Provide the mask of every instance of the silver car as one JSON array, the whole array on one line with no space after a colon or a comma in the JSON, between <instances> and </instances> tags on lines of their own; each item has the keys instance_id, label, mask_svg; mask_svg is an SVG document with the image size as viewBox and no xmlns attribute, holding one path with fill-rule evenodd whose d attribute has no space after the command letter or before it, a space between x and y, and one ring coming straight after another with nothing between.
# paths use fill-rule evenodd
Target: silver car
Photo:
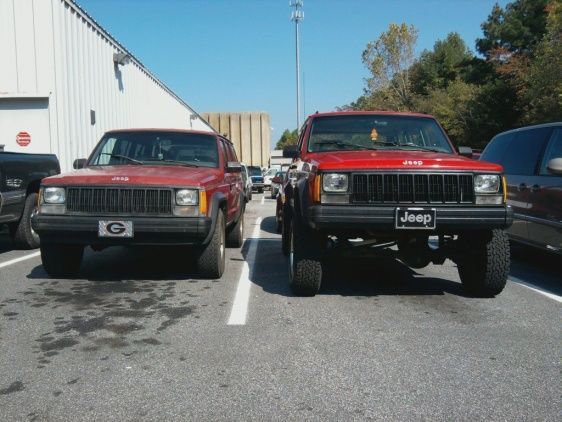
<instances>
[{"instance_id":1,"label":"silver car","mask_svg":"<svg viewBox=\"0 0 562 422\"><path fill-rule=\"evenodd\" d=\"M242 169L242 173L241 171L244 187L244 191L245 201L247 202L252 200L252 193L253 185L252 180L248 172L246 165L242 164L241 165Z\"/></svg>"}]
</instances>

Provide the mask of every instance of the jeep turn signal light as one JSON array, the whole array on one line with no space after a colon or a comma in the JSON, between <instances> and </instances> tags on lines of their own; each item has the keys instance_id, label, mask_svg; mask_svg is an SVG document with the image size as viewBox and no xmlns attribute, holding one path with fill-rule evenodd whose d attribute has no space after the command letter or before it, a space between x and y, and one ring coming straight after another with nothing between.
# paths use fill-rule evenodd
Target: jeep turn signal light
<instances>
[{"instance_id":1,"label":"jeep turn signal light","mask_svg":"<svg viewBox=\"0 0 562 422\"><path fill-rule=\"evenodd\" d=\"M316 203L320 203L321 201L321 176L320 174L316 174L313 184L313 202Z\"/></svg>"},{"instance_id":2,"label":"jeep turn signal light","mask_svg":"<svg viewBox=\"0 0 562 422\"><path fill-rule=\"evenodd\" d=\"M507 184L506 177L504 176L502 176L503 192L503 193L504 204L507 204Z\"/></svg>"},{"instance_id":3,"label":"jeep turn signal light","mask_svg":"<svg viewBox=\"0 0 562 422\"><path fill-rule=\"evenodd\" d=\"M200 215L207 215L208 208L207 205L207 198L206 191L204 190L200 190L199 193L199 207Z\"/></svg>"}]
</instances>

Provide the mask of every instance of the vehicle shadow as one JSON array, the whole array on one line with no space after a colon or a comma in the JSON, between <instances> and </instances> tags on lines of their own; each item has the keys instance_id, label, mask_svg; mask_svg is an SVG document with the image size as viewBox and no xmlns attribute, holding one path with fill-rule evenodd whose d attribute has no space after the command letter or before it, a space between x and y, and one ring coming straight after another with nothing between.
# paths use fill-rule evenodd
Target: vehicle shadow
<instances>
[{"instance_id":1,"label":"vehicle shadow","mask_svg":"<svg viewBox=\"0 0 562 422\"><path fill-rule=\"evenodd\" d=\"M260 229L265 232L272 234L278 234L277 230L276 229L277 225L276 218L275 216L269 216L264 218L263 218Z\"/></svg>"},{"instance_id":2,"label":"vehicle shadow","mask_svg":"<svg viewBox=\"0 0 562 422\"><path fill-rule=\"evenodd\" d=\"M0 226L0 254L14 250L14 245L9 235L8 229L4 226Z\"/></svg>"},{"instance_id":3,"label":"vehicle shadow","mask_svg":"<svg viewBox=\"0 0 562 422\"><path fill-rule=\"evenodd\" d=\"M551 293L558 295L562 295L562 274L560 270L560 265L561 257L538 249L523 245L512 243L511 248L511 253L512 259L510 275L519 280L533 285Z\"/></svg>"},{"instance_id":4,"label":"vehicle shadow","mask_svg":"<svg viewBox=\"0 0 562 422\"><path fill-rule=\"evenodd\" d=\"M451 294L464 297L470 297L464 292L460 283L450 280L434 277L429 277L417 272L389 255L374 255L358 257L351 257L339 252L330 252L323 263L323 276L322 285L319 295L362 296L397 295L438 295ZM250 272L250 280L265 291L272 294L290 297L294 296L289 288L288 275L288 259L281 254L281 238L261 239L258 243L255 262L257 263ZM275 226L275 220L272 216L262 220L262 230L269 232L274 232ZM244 258L248 257L248 240L242 251Z\"/></svg>"},{"instance_id":5,"label":"vehicle shadow","mask_svg":"<svg viewBox=\"0 0 562 422\"><path fill-rule=\"evenodd\" d=\"M83 262L79 273L74 279L94 281L115 282L141 280L155 281L172 280L185 280L192 279L197 277L193 252L190 248L176 247L112 247L99 252L92 251L89 247L85 250ZM42 279L49 278L42 265L38 265L28 275L28 279Z\"/></svg>"}]
</instances>

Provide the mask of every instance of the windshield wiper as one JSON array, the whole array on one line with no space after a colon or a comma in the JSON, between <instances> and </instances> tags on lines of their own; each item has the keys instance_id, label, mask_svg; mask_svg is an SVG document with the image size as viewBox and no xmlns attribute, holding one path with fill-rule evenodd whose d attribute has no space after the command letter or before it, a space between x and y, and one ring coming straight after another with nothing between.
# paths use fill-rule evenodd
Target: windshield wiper
<instances>
[{"instance_id":1,"label":"windshield wiper","mask_svg":"<svg viewBox=\"0 0 562 422\"><path fill-rule=\"evenodd\" d=\"M154 163L158 164L165 163L175 164L182 165L188 167L199 167L198 165L182 161L166 159L161 160L157 159L153 159L151 160L145 160L145 163L150 163L150 164Z\"/></svg>"},{"instance_id":2,"label":"windshield wiper","mask_svg":"<svg viewBox=\"0 0 562 422\"><path fill-rule=\"evenodd\" d=\"M123 155L108 153L103 153L103 152L99 154L102 155L107 155L111 157L112 158L125 159L138 165L142 165L144 164L143 162L127 156Z\"/></svg>"},{"instance_id":3,"label":"windshield wiper","mask_svg":"<svg viewBox=\"0 0 562 422\"><path fill-rule=\"evenodd\" d=\"M401 144L403 145L396 145L402 149L407 149L402 147L406 147L410 149L415 149L424 151L439 152L445 152L437 148L429 147L422 146L414 144Z\"/></svg>"}]
</instances>

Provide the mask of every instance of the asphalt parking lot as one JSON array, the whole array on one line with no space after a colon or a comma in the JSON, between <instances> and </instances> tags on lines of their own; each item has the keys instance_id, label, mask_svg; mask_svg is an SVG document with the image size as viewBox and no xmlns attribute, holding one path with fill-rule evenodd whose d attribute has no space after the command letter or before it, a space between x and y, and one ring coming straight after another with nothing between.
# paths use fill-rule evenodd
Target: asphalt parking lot
<instances>
[{"instance_id":1,"label":"asphalt parking lot","mask_svg":"<svg viewBox=\"0 0 562 422\"><path fill-rule=\"evenodd\" d=\"M97 253L87 252L79 279L49 280L35 251L12 251L5 233L0 235L0 420L359 420L371 419L412 420L560 420L561 399L562 289L558 259L521 248L515 249L511 280L502 294L493 299L475 299L464 295L453 263L413 270L392 259L330 259L321 293L313 298L296 298L288 290L286 262L280 251L280 236L275 232L274 201L256 194L246 213L246 241L242 250L228 249L226 273L221 280L199 280L194 272L189 250L176 248L110 249Z\"/></svg>"}]
</instances>

